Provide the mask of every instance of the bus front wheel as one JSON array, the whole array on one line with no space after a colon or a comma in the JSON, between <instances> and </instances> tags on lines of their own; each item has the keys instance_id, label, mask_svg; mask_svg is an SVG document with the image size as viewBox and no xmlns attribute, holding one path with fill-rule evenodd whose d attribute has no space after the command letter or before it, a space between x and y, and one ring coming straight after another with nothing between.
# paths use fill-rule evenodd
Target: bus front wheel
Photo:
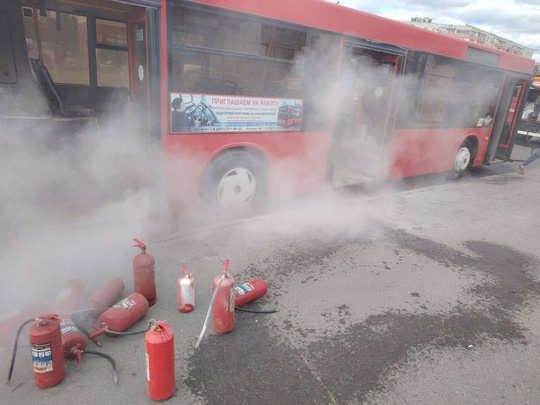
<instances>
[{"instance_id":1,"label":"bus front wheel","mask_svg":"<svg viewBox=\"0 0 540 405\"><path fill-rule=\"evenodd\" d=\"M239 151L226 152L211 163L203 180L202 188L204 200L224 212L239 213L245 213L252 210L260 205L265 197L266 193L266 171L263 164L254 156L248 152L237 150Z\"/></svg>"},{"instance_id":2,"label":"bus front wheel","mask_svg":"<svg viewBox=\"0 0 540 405\"><path fill-rule=\"evenodd\" d=\"M462 176L464 172L470 165L473 158L473 148L472 144L470 140L465 140L460 146L455 156L452 169L447 177L451 180L455 180Z\"/></svg>"}]
</instances>

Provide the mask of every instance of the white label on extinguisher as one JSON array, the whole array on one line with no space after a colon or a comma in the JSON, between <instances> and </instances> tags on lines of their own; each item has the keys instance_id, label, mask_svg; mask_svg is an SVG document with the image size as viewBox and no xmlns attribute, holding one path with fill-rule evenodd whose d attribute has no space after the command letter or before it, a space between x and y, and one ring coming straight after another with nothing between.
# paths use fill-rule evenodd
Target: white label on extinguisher
<instances>
[{"instance_id":1,"label":"white label on extinguisher","mask_svg":"<svg viewBox=\"0 0 540 405\"><path fill-rule=\"evenodd\" d=\"M149 361L149 357L147 352L145 352L146 360L146 371L147 381L150 381L150 374Z\"/></svg>"},{"instance_id":2,"label":"white label on extinguisher","mask_svg":"<svg viewBox=\"0 0 540 405\"><path fill-rule=\"evenodd\" d=\"M37 344L31 343L31 349L32 361L34 372L39 373L43 373L53 371L53 367L51 343Z\"/></svg>"},{"instance_id":3,"label":"white label on extinguisher","mask_svg":"<svg viewBox=\"0 0 540 405\"><path fill-rule=\"evenodd\" d=\"M135 306L135 301L125 298L125 299L119 302L112 307L119 308L127 309L129 310L134 304Z\"/></svg>"},{"instance_id":4,"label":"white label on extinguisher","mask_svg":"<svg viewBox=\"0 0 540 405\"><path fill-rule=\"evenodd\" d=\"M231 288L230 291L230 307L229 311L232 312L234 312L235 306L235 297L234 288Z\"/></svg>"}]
</instances>

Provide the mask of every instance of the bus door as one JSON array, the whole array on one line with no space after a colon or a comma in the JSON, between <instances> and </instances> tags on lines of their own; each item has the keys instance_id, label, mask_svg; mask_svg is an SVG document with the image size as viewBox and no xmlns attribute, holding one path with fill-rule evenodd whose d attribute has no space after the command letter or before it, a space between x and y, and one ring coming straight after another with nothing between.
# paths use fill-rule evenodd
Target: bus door
<instances>
[{"instance_id":1,"label":"bus door","mask_svg":"<svg viewBox=\"0 0 540 405\"><path fill-rule=\"evenodd\" d=\"M129 94L130 106L130 123L132 130L142 135L149 135L149 75L147 27L147 14L145 9L140 9L129 13L127 21L130 82L130 90Z\"/></svg>"},{"instance_id":2,"label":"bus door","mask_svg":"<svg viewBox=\"0 0 540 405\"><path fill-rule=\"evenodd\" d=\"M399 55L376 49L369 49L353 44L346 45L339 78L340 86L338 108L334 124L333 175L334 182L340 184L351 184L382 177L383 155L385 140L387 132L390 102L392 94L395 74L397 70Z\"/></svg>"},{"instance_id":3,"label":"bus door","mask_svg":"<svg viewBox=\"0 0 540 405\"><path fill-rule=\"evenodd\" d=\"M505 83L503 91L503 96L500 101L495 116L495 121L489 143L488 148L488 152L486 155L487 163L498 160L509 161L514 143L514 139L521 116L521 112L523 108L524 96L529 84L527 80L519 79L510 79Z\"/></svg>"}]
</instances>

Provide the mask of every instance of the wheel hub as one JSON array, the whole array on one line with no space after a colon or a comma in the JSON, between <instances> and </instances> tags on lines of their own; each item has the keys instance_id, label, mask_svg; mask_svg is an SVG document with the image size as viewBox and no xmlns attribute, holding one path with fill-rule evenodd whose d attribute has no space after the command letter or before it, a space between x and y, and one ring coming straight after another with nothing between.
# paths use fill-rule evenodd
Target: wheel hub
<instances>
[{"instance_id":1,"label":"wheel hub","mask_svg":"<svg viewBox=\"0 0 540 405\"><path fill-rule=\"evenodd\" d=\"M462 147L457 153L455 158L454 165L454 171L458 173L460 173L464 171L468 166L470 162L471 155L469 149L465 147Z\"/></svg>"},{"instance_id":2,"label":"wheel hub","mask_svg":"<svg viewBox=\"0 0 540 405\"><path fill-rule=\"evenodd\" d=\"M231 210L241 210L247 207L255 196L256 190L256 182L255 177L251 171L245 168L235 168L226 173L219 182L217 188L217 199L218 205L224 209Z\"/></svg>"}]
</instances>

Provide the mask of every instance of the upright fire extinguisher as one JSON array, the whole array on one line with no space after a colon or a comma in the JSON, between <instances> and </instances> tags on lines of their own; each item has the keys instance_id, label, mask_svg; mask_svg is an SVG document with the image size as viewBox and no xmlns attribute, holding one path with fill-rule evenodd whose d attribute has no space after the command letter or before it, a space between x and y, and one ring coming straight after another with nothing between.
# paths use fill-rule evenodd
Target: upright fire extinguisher
<instances>
[{"instance_id":1,"label":"upright fire extinguisher","mask_svg":"<svg viewBox=\"0 0 540 405\"><path fill-rule=\"evenodd\" d=\"M147 386L149 397L154 400L159 401L170 398L174 393L176 389L175 382L175 362L174 339L174 333L172 329L166 322L160 321L156 321L154 325L146 332L145 338Z\"/></svg>"},{"instance_id":2,"label":"upright fire extinguisher","mask_svg":"<svg viewBox=\"0 0 540 405\"><path fill-rule=\"evenodd\" d=\"M133 239L136 243L135 247L139 247L141 251L133 260L134 291L143 295L147 299L149 306L153 306L156 302L155 268L155 258L150 254L146 253L146 245L138 239Z\"/></svg>"},{"instance_id":3,"label":"upright fire extinguisher","mask_svg":"<svg viewBox=\"0 0 540 405\"><path fill-rule=\"evenodd\" d=\"M185 313L190 312L194 309L195 297L195 292L194 279L192 275L185 266L182 266L183 275L178 278L177 285L177 303L179 311Z\"/></svg>"},{"instance_id":4,"label":"upright fire extinguisher","mask_svg":"<svg viewBox=\"0 0 540 405\"><path fill-rule=\"evenodd\" d=\"M56 314L47 314L39 316L31 326L28 333L30 344L35 384L41 388L47 388L58 384L65 378L65 365L64 360L60 320Z\"/></svg>"},{"instance_id":5,"label":"upright fire extinguisher","mask_svg":"<svg viewBox=\"0 0 540 405\"><path fill-rule=\"evenodd\" d=\"M229 333L234 327L234 310L235 306L233 289L235 281L228 269L229 260L225 260L223 267L223 274L214 278L213 283L213 288L215 292L215 297L212 309L213 325L214 332L222 333Z\"/></svg>"}]
</instances>

